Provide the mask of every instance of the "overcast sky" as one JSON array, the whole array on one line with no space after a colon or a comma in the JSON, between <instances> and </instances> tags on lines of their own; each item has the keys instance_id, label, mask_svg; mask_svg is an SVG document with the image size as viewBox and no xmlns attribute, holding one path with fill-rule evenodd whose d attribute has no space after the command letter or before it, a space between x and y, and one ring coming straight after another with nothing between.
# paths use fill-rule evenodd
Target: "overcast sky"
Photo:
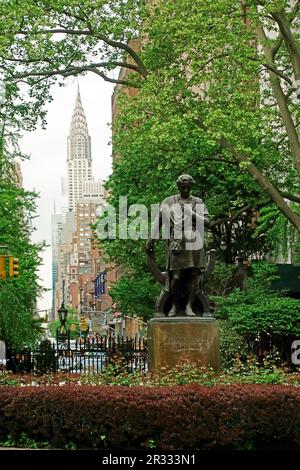
<instances>
[{"instance_id":1,"label":"overcast sky","mask_svg":"<svg viewBox=\"0 0 300 470\"><path fill-rule=\"evenodd\" d=\"M32 132L25 133L20 143L21 151L31 155L30 160L21 163L24 188L30 190L34 189L40 194L37 213L38 217L35 221L36 231L33 237L36 242L44 240L51 245L51 217L55 200L56 204L56 213L60 211L61 195L61 176L67 176L67 137L69 133L72 114L77 92L77 80L72 78L65 81L66 87L53 86L53 102L48 105L47 126L46 130L38 129ZM109 125L111 121L111 98L113 86L105 82L94 74L90 74L79 79L80 92L83 106L86 116L92 143L93 175L95 179L105 179L111 172L111 148L110 144L111 133ZM43 265L40 271L40 275L43 285L47 288L51 289L51 246L44 251L43 258ZM39 300L38 309L51 309L52 295L50 290Z\"/></svg>"}]
</instances>

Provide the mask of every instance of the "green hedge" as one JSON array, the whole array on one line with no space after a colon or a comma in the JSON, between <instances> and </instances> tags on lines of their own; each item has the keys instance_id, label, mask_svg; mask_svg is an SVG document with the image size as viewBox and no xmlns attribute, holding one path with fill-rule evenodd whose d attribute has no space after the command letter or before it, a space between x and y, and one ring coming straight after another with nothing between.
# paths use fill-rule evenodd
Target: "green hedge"
<instances>
[{"instance_id":1,"label":"green hedge","mask_svg":"<svg viewBox=\"0 0 300 470\"><path fill-rule=\"evenodd\" d=\"M300 446L300 388L276 385L241 385L219 386L210 388L197 385L166 387L137 387L83 386L69 385L67 386L33 387L0 387L0 441L10 438L17 441L23 434L38 442L48 442L54 447L62 448L71 443L78 448L113 449L143 449L152 448L172 450L191 449L205 449L281 448L285 446L296 447Z\"/></svg>"}]
</instances>

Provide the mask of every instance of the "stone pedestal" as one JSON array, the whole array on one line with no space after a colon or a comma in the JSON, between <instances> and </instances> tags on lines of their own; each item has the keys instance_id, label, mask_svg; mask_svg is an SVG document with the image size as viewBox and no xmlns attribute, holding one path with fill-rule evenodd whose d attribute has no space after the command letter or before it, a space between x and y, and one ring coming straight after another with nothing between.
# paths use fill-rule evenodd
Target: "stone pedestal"
<instances>
[{"instance_id":1,"label":"stone pedestal","mask_svg":"<svg viewBox=\"0 0 300 470\"><path fill-rule=\"evenodd\" d=\"M169 369L187 362L192 362L196 364L200 367L211 367L217 371L220 371L220 356L219 333L218 323L214 318L196 317L168 317L164 318L154 318L149 321L148 328L149 364L149 370L159 372L161 368L165 368Z\"/></svg>"}]
</instances>

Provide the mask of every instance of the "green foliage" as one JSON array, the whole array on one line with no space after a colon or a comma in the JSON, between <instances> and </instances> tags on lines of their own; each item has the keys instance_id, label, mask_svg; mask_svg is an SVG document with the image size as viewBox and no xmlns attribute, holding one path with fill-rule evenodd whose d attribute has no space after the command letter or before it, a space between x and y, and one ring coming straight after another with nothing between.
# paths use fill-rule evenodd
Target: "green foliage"
<instances>
[{"instance_id":1,"label":"green foliage","mask_svg":"<svg viewBox=\"0 0 300 470\"><path fill-rule=\"evenodd\" d=\"M28 436L26 433L22 432L20 435L19 439L13 439L10 435L4 440L0 441L0 446L9 448L11 447L18 448L39 449L50 449L52 445L48 442L38 442Z\"/></svg>"},{"instance_id":2,"label":"green foliage","mask_svg":"<svg viewBox=\"0 0 300 470\"><path fill-rule=\"evenodd\" d=\"M147 441L146 446L151 449L155 449L157 446L155 439L149 438Z\"/></svg>"},{"instance_id":3,"label":"green foliage","mask_svg":"<svg viewBox=\"0 0 300 470\"><path fill-rule=\"evenodd\" d=\"M117 386L127 387L142 386L146 387L163 386L186 385L194 383L208 387L227 384L258 384L262 383L279 384L289 384L300 387L300 376L299 372L290 373L285 371L277 366L277 357L268 357L259 363L254 355L245 355L242 361L237 358L233 360L225 366L219 374L210 368L199 368L196 364L187 362L168 370L162 370L158 373L127 372L125 362L112 362L100 373L71 374L63 373L49 374L42 376L20 375L15 375L6 372L0 373L0 385L13 387L18 386L32 385L37 386L51 386L55 387L64 385L66 386L75 384L79 387L82 385L105 385L110 387Z\"/></svg>"},{"instance_id":4,"label":"green foliage","mask_svg":"<svg viewBox=\"0 0 300 470\"><path fill-rule=\"evenodd\" d=\"M125 315L131 316L136 315L146 321L152 317L155 309L155 296L159 294L160 286L155 283L151 276L147 273L139 274L141 273L136 273L129 275L123 275L119 281L114 285L110 291L113 301L117 304L117 308Z\"/></svg>"},{"instance_id":5,"label":"green foliage","mask_svg":"<svg viewBox=\"0 0 300 470\"><path fill-rule=\"evenodd\" d=\"M7 385L11 386L20 385L20 381L18 377L13 377L11 373L10 372L2 371L1 370L0 379L0 385Z\"/></svg>"},{"instance_id":6,"label":"green foliage","mask_svg":"<svg viewBox=\"0 0 300 470\"><path fill-rule=\"evenodd\" d=\"M0 280L0 338L6 341L9 347L17 350L25 346L33 345L41 333L41 322L34 318L34 313L38 296L42 290L40 286L37 271L41 262L40 253L44 245L32 243L31 236L34 229L32 223L35 214L37 195L26 191L17 185L13 156L6 152L8 144L1 141L0 160L0 245L7 245L12 256L19 259L19 277L12 279L8 277L4 280Z\"/></svg>"},{"instance_id":7,"label":"green foliage","mask_svg":"<svg viewBox=\"0 0 300 470\"><path fill-rule=\"evenodd\" d=\"M288 297L283 293L279 291L273 291L270 287L272 280L277 279L276 270L276 266L265 262L253 263L253 276L248 279L245 290L237 289L226 297L220 297L215 299L218 305L217 313L220 318L226 319L234 330L245 338L254 339L262 334L286 336L296 336L300 334L300 308L298 300Z\"/></svg>"},{"instance_id":8,"label":"green foliage","mask_svg":"<svg viewBox=\"0 0 300 470\"><path fill-rule=\"evenodd\" d=\"M111 192L110 203L117 208L119 196L128 195L128 204L141 203L148 206L177 191L174 182L181 172L190 172L196 180L194 192L205 200L213 221L212 229L206 241L208 247L220 248L225 243L226 249L217 255L228 264L232 264L239 258L246 259L256 252L265 252L276 246L279 232L290 243L289 227L284 227L278 217L265 224L263 211L260 232L255 231L254 212L274 202L286 219L288 208L299 222L298 210L286 205L270 185L286 193L299 194L300 188L295 153L299 161L299 126L292 126L300 120L299 108L292 98L291 77L295 76L293 68L298 59L290 52L299 49L299 31L294 26L298 11L290 11L288 2L266 0L258 7L255 0L244 3L230 0L163 0L155 6L143 0L47 0L22 2L3 0L0 7L0 70L6 84L6 101L0 112L9 120L12 116L26 128L33 128L39 118L45 124L44 104L51 100L51 85L56 82L63 86L63 78L92 72L111 81L116 81L111 71L122 65L131 69L127 82L139 89L139 94L128 99L125 94L118 93L118 110L113 136L114 152L118 159L108 185ZM140 295L149 285L143 243L132 240L109 240L104 247L110 259L127 271L115 290L116 300L129 312L141 311ZM273 37L261 37L261 29L277 31L276 17L280 14L287 17L295 46L286 48L286 41L278 41ZM146 39L138 56L128 46L138 35ZM145 310L141 315L147 318L156 293L153 288L147 295ZM130 280L135 281L140 278L139 287L129 299L127 293ZM264 53L267 47L275 49L274 64L270 64ZM280 91L286 96L279 101ZM265 76L264 87L260 85Z\"/></svg>"},{"instance_id":9,"label":"green foliage","mask_svg":"<svg viewBox=\"0 0 300 470\"><path fill-rule=\"evenodd\" d=\"M276 256L281 255L287 261L288 256L291 251L296 264L300 262L300 239L295 227L291 226L286 218L279 211L275 204L261 209L260 215L257 228L255 232L255 236L258 237L262 234L266 233L269 241L274 253ZM294 203L291 203L291 207L300 215L300 206Z\"/></svg>"},{"instance_id":10,"label":"green foliage","mask_svg":"<svg viewBox=\"0 0 300 470\"><path fill-rule=\"evenodd\" d=\"M31 129L40 121L45 126L45 103L52 101L50 87L56 82L63 86L63 76L67 76L81 74L87 65L102 63L100 70L105 76L116 66L116 62L123 61L124 50L111 47L102 40L106 38L120 40L125 43L135 35L140 25L140 13L143 8L143 0L83 0L43 0L37 3L35 0L17 1L4 0L0 6L0 56L1 74L6 84L6 96L8 103L6 119L14 118L22 122L22 126ZM89 29L91 34L75 35L71 31L83 31ZM62 28L68 29L71 33L63 36L60 32Z\"/></svg>"},{"instance_id":11,"label":"green foliage","mask_svg":"<svg viewBox=\"0 0 300 470\"><path fill-rule=\"evenodd\" d=\"M247 345L243 336L238 333L232 326L228 320L219 320L220 334L220 350L221 362L222 368L227 368L233 365L234 362L241 357L247 355L248 351Z\"/></svg>"},{"instance_id":12,"label":"green foliage","mask_svg":"<svg viewBox=\"0 0 300 470\"><path fill-rule=\"evenodd\" d=\"M219 296L224 296L228 294L232 290L233 284L233 279L234 271L237 267L230 265L226 265L218 261L215 264L214 270L207 283L206 290L210 297Z\"/></svg>"},{"instance_id":13,"label":"green foliage","mask_svg":"<svg viewBox=\"0 0 300 470\"><path fill-rule=\"evenodd\" d=\"M218 258L232 265L238 258L246 259L254 253L266 253L277 247L276 229L272 228L275 222L271 220L257 232L253 209L269 208L270 202L248 171L253 162L263 174L268 173L273 184L283 190L288 190L296 194L299 189L299 182L290 161L285 141L278 147L278 127L281 121L277 108L269 104L258 85L263 59L257 55L255 26L257 21L257 9L252 4L248 12L249 18L248 29L241 19L243 15L239 2L233 5L231 1L210 2L181 0L177 2L169 0L160 3L143 26L149 39L143 49L142 58L150 72L145 82L139 82L139 94L135 97L118 94L119 111L114 122L113 146L116 157L113 174L109 180L108 187L111 191L110 203L117 209L120 196L127 194L129 204L142 203L149 206L176 192L175 181L179 173L190 172L196 181L193 193L202 196L209 210L213 225L206 238L206 248L218 248ZM145 257L143 244L130 240L109 240L103 244L111 260L131 271L133 278L145 278ZM240 152L248 156L244 162L237 161L231 151L220 144L220 136L224 136ZM120 289L118 299L126 298L125 289ZM223 281L219 288L230 289ZM220 250L221 244L225 245L225 251Z\"/></svg>"},{"instance_id":14,"label":"green foliage","mask_svg":"<svg viewBox=\"0 0 300 470\"><path fill-rule=\"evenodd\" d=\"M47 441L38 441L28 436L25 432L21 432L20 437L17 439L12 438L9 434L5 440L0 440L0 447L12 448L29 449L49 449L57 447ZM65 444L64 449L69 450L75 450L76 446L73 442L69 442Z\"/></svg>"}]
</instances>

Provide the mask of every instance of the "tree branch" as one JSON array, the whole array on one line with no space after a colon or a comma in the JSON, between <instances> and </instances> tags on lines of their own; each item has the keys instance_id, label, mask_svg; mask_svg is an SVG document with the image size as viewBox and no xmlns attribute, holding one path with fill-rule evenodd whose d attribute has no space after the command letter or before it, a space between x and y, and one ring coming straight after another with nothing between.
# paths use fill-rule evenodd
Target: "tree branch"
<instances>
[{"instance_id":1,"label":"tree branch","mask_svg":"<svg viewBox=\"0 0 300 470\"><path fill-rule=\"evenodd\" d=\"M130 86L129 82L121 79L114 79L107 76L102 72L97 69L89 67L86 67L86 70L96 74L105 80L105 81L116 84L120 84L126 86Z\"/></svg>"},{"instance_id":2,"label":"tree branch","mask_svg":"<svg viewBox=\"0 0 300 470\"><path fill-rule=\"evenodd\" d=\"M293 86L293 81L285 74L276 68L275 65L273 65L269 63L264 63L260 65L264 66L263 67L271 71L283 79L291 86ZM248 56L249 60L258 62L259 61L258 58L254 57L249 57Z\"/></svg>"},{"instance_id":3,"label":"tree branch","mask_svg":"<svg viewBox=\"0 0 300 470\"><path fill-rule=\"evenodd\" d=\"M300 218L289 206L279 192L275 187L251 161L247 156L238 151L234 145L223 136L221 136L218 140L221 147L229 151L238 162L245 164L245 168L261 188L271 199L277 206L278 208L295 227L300 234ZM199 127L207 132L207 129L202 119L198 118L196 122Z\"/></svg>"},{"instance_id":4,"label":"tree branch","mask_svg":"<svg viewBox=\"0 0 300 470\"><path fill-rule=\"evenodd\" d=\"M216 157L209 157L207 158L201 158L201 161L215 161L224 163L237 166L239 165L239 163L235 161L232 161Z\"/></svg>"},{"instance_id":5,"label":"tree branch","mask_svg":"<svg viewBox=\"0 0 300 470\"><path fill-rule=\"evenodd\" d=\"M97 63L91 64L90 63L89 67L107 67L112 65L116 67L122 67L127 68L139 73L139 69L136 65L121 61L105 61ZM34 59L33 58L25 59L18 58L12 57L8 57L2 56L5 61L12 62L16 62L22 64L27 64L45 62L51 64L51 60L48 58L44 58L46 57Z\"/></svg>"},{"instance_id":6,"label":"tree branch","mask_svg":"<svg viewBox=\"0 0 300 470\"><path fill-rule=\"evenodd\" d=\"M283 37L281 33L279 33L275 43L271 49L272 51L272 57L274 61L276 56L280 48L283 43ZM289 24L293 24L292 23L296 17L297 19L299 8L299 0L297 0L291 12L287 15Z\"/></svg>"},{"instance_id":7,"label":"tree branch","mask_svg":"<svg viewBox=\"0 0 300 470\"><path fill-rule=\"evenodd\" d=\"M299 175L300 175L300 143L298 134L291 114L287 102L287 98L284 93L281 86L280 81L277 75L271 69L269 72L270 80L275 99L276 99L280 114L288 136L290 146L293 159L293 164ZM274 67L273 59L272 54L272 50L268 44L268 40L263 28L260 24L257 28L257 34L263 48L263 51L268 64L270 67Z\"/></svg>"},{"instance_id":8,"label":"tree branch","mask_svg":"<svg viewBox=\"0 0 300 470\"><path fill-rule=\"evenodd\" d=\"M263 66L286 81L290 86L293 86L293 83L291 79L286 75L282 72L277 69L276 67L266 63L263 64Z\"/></svg>"},{"instance_id":9,"label":"tree branch","mask_svg":"<svg viewBox=\"0 0 300 470\"><path fill-rule=\"evenodd\" d=\"M104 42L108 45L112 46L113 48L117 48L123 50L130 55L137 65L137 72L145 78L147 78L148 73L141 59L137 53L127 44L114 40L110 39L105 36L93 31L88 29L84 30L80 30L69 28L54 28L52 29L48 29L36 31L35 30L34 34L60 34L79 35L92 36ZM19 30L16 34L28 35L32 33L29 31L23 30Z\"/></svg>"},{"instance_id":10,"label":"tree branch","mask_svg":"<svg viewBox=\"0 0 300 470\"><path fill-rule=\"evenodd\" d=\"M231 215L223 218L218 219L210 225L210 227L214 227L225 222L229 222L231 226L235 221L239 220L240 216L245 212L251 211L253 212L254 210L266 205L268 202L269 204L271 200L269 197L268 199L264 199L254 204L255 203L248 204L239 209L232 217Z\"/></svg>"},{"instance_id":11,"label":"tree branch","mask_svg":"<svg viewBox=\"0 0 300 470\"><path fill-rule=\"evenodd\" d=\"M298 196L293 195L287 192L281 191L280 190L280 194L285 198L292 201L300 204L300 197Z\"/></svg>"},{"instance_id":12,"label":"tree branch","mask_svg":"<svg viewBox=\"0 0 300 470\"><path fill-rule=\"evenodd\" d=\"M293 33L290 27L290 23L283 9L279 12L273 12L272 16L278 25L287 49L289 53L294 72L295 78L296 80L300 80L300 51L298 45L296 41ZM299 8L298 1L296 5L298 9Z\"/></svg>"},{"instance_id":13,"label":"tree branch","mask_svg":"<svg viewBox=\"0 0 300 470\"><path fill-rule=\"evenodd\" d=\"M107 76L102 72L98 70L98 67L108 65L104 62L97 64L92 64L88 66L75 66L67 68L63 70L58 69L54 70L35 72L20 72L10 76L14 79L21 79L35 77L40 77L40 80L35 81L38 83L44 79L52 77L56 75L60 75L61 76L66 77L74 75L75 76L83 72L88 71L92 72L96 74L108 82L125 85L126 86L130 86L129 81L124 80L120 79L114 79Z\"/></svg>"},{"instance_id":14,"label":"tree branch","mask_svg":"<svg viewBox=\"0 0 300 470\"><path fill-rule=\"evenodd\" d=\"M283 43L283 38L281 34L282 33L280 33L274 45L271 50L272 52L272 57L273 61L274 61L277 54L280 48Z\"/></svg>"}]
</instances>

